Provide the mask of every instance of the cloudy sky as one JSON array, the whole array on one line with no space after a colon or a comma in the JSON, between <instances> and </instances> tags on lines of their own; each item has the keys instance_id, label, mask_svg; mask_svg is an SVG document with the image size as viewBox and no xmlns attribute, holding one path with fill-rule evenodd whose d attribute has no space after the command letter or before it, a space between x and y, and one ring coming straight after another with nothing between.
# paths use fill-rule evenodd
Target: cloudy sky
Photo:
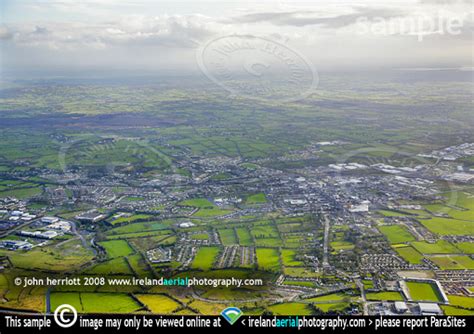
<instances>
[{"instance_id":1,"label":"cloudy sky","mask_svg":"<svg viewBox=\"0 0 474 334\"><path fill-rule=\"evenodd\" d=\"M466 0L417 0L303 1L277 0L273 1L181 0L166 1L136 0L0 0L0 16L1 68L8 71L41 69L46 70L92 70L96 69L153 70L169 69L196 70L196 51L211 40L233 34L263 37L282 43L302 54L321 70L384 68L421 68L428 67L471 68L473 60L473 2Z\"/></svg>"}]
</instances>

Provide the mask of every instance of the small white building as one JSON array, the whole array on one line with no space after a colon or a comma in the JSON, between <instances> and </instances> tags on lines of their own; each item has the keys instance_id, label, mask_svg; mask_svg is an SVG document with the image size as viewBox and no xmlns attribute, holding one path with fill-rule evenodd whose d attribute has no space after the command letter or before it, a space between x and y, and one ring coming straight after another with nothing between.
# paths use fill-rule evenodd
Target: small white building
<instances>
[{"instance_id":1,"label":"small white building","mask_svg":"<svg viewBox=\"0 0 474 334\"><path fill-rule=\"evenodd\" d=\"M408 311L408 308L406 303L401 301L397 301L394 303L395 311L398 313L404 313Z\"/></svg>"},{"instance_id":2,"label":"small white building","mask_svg":"<svg viewBox=\"0 0 474 334\"><path fill-rule=\"evenodd\" d=\"M196 225L191 222L185 222L180 224L179 223L179 227L184 228L189 228L194 226Z\"/></svg>"},{"instance_id":3,"label":"small white building","mask_svg":"<svg viewBox=\"0 0 474 334\"><path fill-rule=\"evenodd\" d=\"M438 304L434 303L419 303L418 306L419 304L420 311L422 315L442 315L443 313L441 309Z\"/></svg>"},{"instance_id":4,"label":"small white building","mask_svg":"<svg viewBox=\"0 0 474 334\"><path fill-rule=\"evenodd\" d=\"M41 222L44 223L51 224L56 222L60 219L56 217L43 217L42 219L41 217Z\"/></svg>"}]
</instances>

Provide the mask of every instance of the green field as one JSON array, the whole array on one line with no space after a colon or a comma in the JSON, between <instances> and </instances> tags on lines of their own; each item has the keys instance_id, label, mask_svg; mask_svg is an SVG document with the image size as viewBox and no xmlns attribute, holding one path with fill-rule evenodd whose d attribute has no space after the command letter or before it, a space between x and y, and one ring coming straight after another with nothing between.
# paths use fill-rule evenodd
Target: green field
<instances>
[{"instance_id":1,"label":"green field","mask_svg":"<svg viewBox=\"0 0 474 334\"><path fill-rule=\"evenodd\" d=\"M249 246L253 245L252 237L248 229L243 227L241 228L237 228L236 230L238 238L239 244L242 246Z\"/></svg>"},{"instance_id":2,"label":"green field","mask_svg":"<svg viewBox=\"0 0 474 334\"><path fill-rule=\"evenodd\" d=\"M345 250L349 250L354 249L355 245L353 243L346 241L332 241L334 242L330 242L330 246L336 251Z\"/></svg>"},{"instance_id":3,"label":"green field","mask_svg":"<svg viewBox=\"0 0 474 334\"><path fill-rule=\"evenodd\" d=\"M141 232L129 233L119 234L115 234L107 235L106 238L108 240L127 239L158 236L162 236L163 237L172 233L171 230L154 230L156 231Z\"/></svg>"},{"instance_id":4,"label":"green field","mask_svg":"<svg viewBox=\"0 0 474 334\"><path fill-rule=\"evenodd\" d=\"M86 271L86 273L91 274L101 275L110 274L120 274L131 275L134 273L130 269L129 265L124 257L117 257L110 260L96 265Z\"/></svg>"},{"instance_id":5,"label":"green field","mask_svg":"<svg viewBox=\"0 0 474 334\"><path fill-rule=\"evenodd\" d=\"M316 278L320 276L320 274L309 268L303 267L285 267L284 270L284 274L291 277L304 278Z\"/></svg>"},{"instance_id":6,"label":"green field","mask_svg":"<svg viewBox=\"0 0 474 334\"><path fill-rule=\"evenodd\" d=\"M416 282L408 281L406 282L411 298L416 301L434 301L436 302L441 301L437 287L434 284L422 282Z\"/></svg>"},{"instance_id":7,"label":"green field","mask_svg":"<svg viewBox=\"0 0 474 334\"><path fill-rule=\"evenodd\" d=\"M395 248L395 251L405 260L409 263L414 264L419 264L421 263L423 259L423 255L421 254L411 246L406 246L408 247L399 247Z\"/></svg>"},{"instance_id":8,"label":"green field","mask_svg":"<svg viewBox=\"0 0 474 334\"><path fill-rule=\"evenodd\" d=\"M191 236L190 236L192 240L209 240L209 235L206 233L193 233L195 234L191 234Z\"/></svg>"},{"instance_id":9,"label":"green field","mask_svg":"<svg viewBox=\"0 0 474 334\"><path fill-rule=\"evenodd\" d=\"M474 311L472 310L468 310L451 306L447 305L441 305L441 307L443 311L446 316L474 316Z\"/></svg>"},{"instance_id":10,"label":"green field","mask_svg":"<svg viewBox=\"0 0 474 334\"><path fill-rule=\"evenodd\" d=\"M447 218L435 217L430 218L432 219L418 219L427 229L436 234L443 235L474 235L474 221L466 221Z\"/></svg>"},{"instance_id":11,"label":"green field","mask_svg":"<svg viewBox=\"0 0 474 334\"><path fill-rule=\"evenodd\" d=\"M456 247L462 251L463 253L468 254L474 254L474 243L470 242L459 242L461 243L456 243L455 246Z\"/></svg>"},{"instance_id":12,"label":"green field","mask_svg":"<svg viewBox=\"0 0 474 334\"><path fill-rule=\"evenodd\" d=\"M440 213L446 214L455 219L474 222L474 196L465 192L459 191L453 195L449 193L443 194L447 199L451 197L455 200L454 207L441 204L433 204L425 205L424 207L433 214Z\"/></svg>"},{"instance_id":13,"label":"green field","mask_svg":"<svg viewBox=\"0 0 474 334\"><path fill-rule=\"evenodd\" d=\"M33 196L41 194L42 190L40 187L28 187L26 188L14 188L9 190L1 191L0 192L0 198L5 197L14 197L18 199L24 199L29 198Z\"/></svg>"},{"instance_id":14,"label":"green field","mask_svg":"<svg viewBox=\"0 0 474 334\"><path fill-rule=\"evenodd\" d=\"M210 208L215 207L215 205L207 199L203 198L193 198L195 199L190 199L182 201L177 205L183 206L187 206L199 208Z\"/></svg>"},{"instance_id":15,"label":"green field","mask_svg":"<svg viewBox=\"0 0 474 334\"><path fill-rule=\"evenodd\" d=\"M250 195L246 200L246 204L260 204L268 202L264 193L258 193L256 194Z\"/></svg>"},{"instance_id":16,"label":"green field","mask_svg":"<svg viewBox=\"0 0 474 334\"><path fill-rule=\"evenodd\" d=\"M107 232L108 235L112 235L145 232L150 231L154 231L166 229L169 225L167 223L158 221L153 221L149 222L146 222L129 224L124 226L117 227L112 229Z\"/></svg>"},{"instance_id":17,"label":"green field","mask_svg":"<svg viewBox=\"0 0 474 334\"><path fill-rule=\"evenodd\" d=\"M306 302L316 303L337 302L342 302L342 301L346 302L350 301L351 297L346 294L342 293L332 293L334 294L329 294L311 298L309 299L305 299Z\"/></svg>"},{"instance_id":18,"label":"green field","mask_svg":"<svg viewBox=\"0 0 474 334\"><path fill-rule=\"evenodd\" d=\"M140 214L136 214L134 215L121 217L113 220L110 220L111 225L127 224L138 221L148 220L153 218L154 217L150 215Z\"/></svg>"},{"instance_id":19,"label":"green field","mask_svg":"<svg viewBox=\"0 0 474 334\"><path fill-rule=\"evenodd\" d=\"M168 297L164 295L154 294L138 294L134 296L141 302L146 305L146 306L152 313L157 314L168 314L172 313L182 306L179 303Z\"/></svg>"},{"instance_id":20,"label":"green field","mask_svg":"<svg viewBox=\"0 0 474 334\"><path fill-rule=\"evenodd\" d=\"M204 218L214 217L217 216L222 216L228 214L232 212L232 210L221 209L219 208L216 207L212 208L200 208L197 212L193 214L193 217Z\"/></svg>"},{"instance_id":21,"label":"green field","mask_svg":"<svg viewBox=\"0 0 474 334\"><path fill-rule=\"evenodd\" d=\"M294 267L298 267L303 265L303 262L295 259L296 254L298 253L294 250L288 249L281 249L281 252L282 262L284 266Z\"/></svg>"},{"instance_id":22,"label":"green field","mask_svg":"<svg viewBox=\"0 0 474 334\"><path fill-rule=\"evenodd\" d=\"M377 212L385 217L400 217L409 216L408 214L395 211L389 210L379 210Z\"/></svg>"},{"instance_id":23,"label":"green field","mask_svg":"<svg viewBox=\"0 0 474 334\"><path fill-rule=\"evenodd\" d=\"M278 271L280 268L279 257L278 250L270 248L258 248L257 247L256 252L258 267L259 269L269 271Z\"/></svg>"},{"instance_id":24,"label":"green field","mask_svg":"<svg viewBox=\"0 0 474 334\"><path fill-rule=\"evenodd\" d=\"M106 251L106 252L110 258L120 257L129 255L134 253L133 249L130 246L127 241L123 240L112 240L110 241L104 241L99 243Z\"/></svg>"},{"instance_id":25,"label":"green field","mask_svg":"<svg viewBox=\"0 0 474 334\"><path fill-rule=\"evenodd\" d=\"M219 248L217 247L200 247L191 265L191 268L195 269L199 269L205 271L211 269L219 252Z\"/></svg>"},{"instance_id":26,"label":"green field","mask_svg":"<svg viewBox=\"0 0 474 334\"><path fill-rule=\"evenodd\" d=\"M132 269L136 276L140 277L151 276L149 267L148 266L147 262L142 254L138 253L128 256L127 259L129 265Z\"/></svg>"},{"instance_id":27,"label":"green field","mask_svg":"<svg viewBox=\"0 0 474 334\"><path fill-rule=\"evenodd\" d=\"M439 240L435 243L431 243L420 241L412 242L411 245L418 251L423 254L455 254L461 252L454 245L444 240Z\"/></svg>"},{"instance_id":28,"label":"green field","mask_svg":"<svg viewBox=\"0 0 474 334\"><path fill-rule=\"evenodd\" d=\"M311 310L307 304L301 303L281 303L283 304L278 304L269 306L268 309L274 315L283 315L287 316L294 315L299 315L303 316L306 315L310 315L312 314Z\"/></svg>"},{"instance_id":29,"label":"green field","mask_svg":"<svg viewBox=\"0 0 474 334\"><path fill-rule=\"evenodd\" d=\"M263 223L258 225L256 224L253 225L250 232L252 236L256 239L269 239L278 238L279 236L278 231L275 226L275 225L267 223Z\"/></svg>"},{"instance_id":30,"label":"green field","mask_svg":"<svg viewBox=\"0 0 474 334\"><path fill-rule=\"evenodd\" d=\"M67 303L75 307L78 312L83 313L129 313L137 311L142 307L133 299L129 295L122 293L109 293L67 292L53 292L51 295L51 308L52 310L56 309L59 305Z\"/></svg>"},{"instance_id":31,"label":"green field","mask_svg":"<svg viewBox=\"0 0 474 334\"><path fill-rule=\"evenodd\" d=\"M386 236L390 243L403 243L415 240L415 239L412 234L408 232L408 231L404 226L396 225L387 225L385 226L379 226L378 228L382 234L383 233Z\"/></svg>"},{"instance_id":32,"label":"green field","mask_svg":"<svg viewBox=\"0 0 474 334\"><path fill-rule=\"evenodd\" d=\"M403 301L404 299L401 293L397 292L388 291L386 292L367 293L366 296L367 300L380 301Z\"/></svg>"},{"instance_id":33,"label":"green field","mask_svg":"<svg viewBox=\"0 0 474 334\"><path fill-rule=\"evenodd\" d=\"M16 268L45 270L54 271L64 271L71 270L78 267L91 260L92 260L93 256L92 252L81 247L76 247L80 242L76 240L66 243L61 247L35 248L27 252L19 251L14 251L0 250L0 255L4 255L8 256L10 260Z\"/></svg>"},{"instance_id":34,"label":"green field","mask_svg":"<svg viewBox=\"0 0 474 334\"><path fill-rule=\"evenodd\" d=\"M220 238L222 242L225 246L233 245L237 245L238 243L237 237L236 236L236 232L233 230L235 229L219 229L218 231Z\"/></svg>"},{"instance_id":35,"label":"green field","mask_svg":"<svg viewBox=\"0 0 474 334\"><path fill-rule=\"evenodd\" d=\"M448 295L448 298L450 305L474 310L474 297L461 296L455 295Z\"/></svg>"},{"instance_id":36,"label":"green field","mask_svg":"<svg viewBox=\"0 0 474 334\"><path fill-rule=\"evenodd\" d=\"M326 313L331 312L335 312L342 311L350 307L350 304L348 303L323 303L319 304L314 304L315 307Z\"/></svg>"},{"instance_id":37,"label":"green field","mask_svg":"<svg viewBox=\"0 0 474 334\"><path fill-rule=\"evenodd\" d=\"M449 255L444 256L431 256L428 258L443 270L463 270L468 269L470 270L474 269L474 260L469 257L471 256L465 255Z\"/></svg>"},{"instance_id":38,"label":"green field","mask_svg":"<svg viewBox=\"0 0 474 334\"><path fill-rule=\"evenodd\" d=\"M177 205L184 206L194 207L200 209L195 213L193 215L194 217L205 218L224 215L233 212L230 210L222 209L215 205L207 199L203 198L193 198L195 199L190 199L182 201Z\"/></svg>"},{"instance_id":39,"label":"green field","mask_svg":"<svg viewBox=\"0 0 474 334\"><path fill-rule=\"evenodd\" d=\"M283 283L283 284L288 285L300 286L304 287L315 288L316 286L317 285L313 282L309 281L303 281L289 280L285 280Z\"/></svg>"}]
</instances>

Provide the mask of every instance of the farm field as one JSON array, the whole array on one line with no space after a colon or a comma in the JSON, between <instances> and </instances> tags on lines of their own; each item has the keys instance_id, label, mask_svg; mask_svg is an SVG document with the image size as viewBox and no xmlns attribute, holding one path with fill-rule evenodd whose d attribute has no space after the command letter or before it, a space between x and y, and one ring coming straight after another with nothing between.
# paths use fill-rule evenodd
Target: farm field
<instances>
[{"instance_id":1,"label":"farm field","mask_svg":"<svg viewBox=\"0 0 474 334\"><path fill-rule=\"evenodd\" d=\"M256 252L257 261L259 269L269 271L278 271L280 268L278 249L268 248L258 248L257 247Z\"/></svg>"},{"instance_id":2,"label":"farm field","mask_svg":"<svg viewBox=\"0 0 474 334\"><path fill-rule=\"evenodd\" d=\"M326 313L331 312L343 311L344 310L350 307L350 304L348 303L322 303L318 304L314 304L315 307Z\"/></svg>"},{"instance_id":3,"label":"farm field","mask_svg":"<svg viewBox=\"0 0 474 334\"><path fill-rule=\"evenodd\" d=\"M300 286L313 288L317 286L314 282L308 281L287 280L286 280L283 283L283 284L288 285Z\"/></svg>"},{"instance_id":4,"label":"farm field","mask_svg":"<svg viewBox=\"0 0 474 334\"><path fill-rule=\"evenodd\" d=\"M455 254L461 252L454 245L444 240L440 240L435 243L431 243L418 241L412 242L411 245L418 251L423 254Z\"/></svg>"},{"instance_id":5,"label":"farm field","mask_svg":"<svg viewBox=\"0 0 474 334\"><path fill-rule=\"evenodd\" d=\"M442 236L447 235L474 235L474 221L468 221L446 218L437 217L433 217L429 219L418 219L427 229L434 233Z\"/></svg>"},{"instance_id":6,"label":"farm field","mask_svg":"<svg viewBox=\"0 0 474 334\"><path fill-rule=\"evenodd\" d=\"M83 313L129 313L137 311L141 309L141 306L127 294L119 293L110 293L68 292L58 292L60 293L53 292L51 295L51 309L54 309L61 304L68 303L76 308L78 312Z\"/></svg>"},{"instance_id":7,"label":"farm field","mask_svg":"<svg viewBox=\"0 0 474 334\"><path fill-rule=\"evenodd\" d=\"M468 309L470 309L474 310L474 298L472 297L453 295L448 295L448 298L450 305Z\"/></svg>"},{"instance_id":8,"label":"farm field","mask_svg":"<svg viewBox=\"0 0 474 334\"><path fill-rule=\"evenodd\" d=\"M448 255L444 256L430 256L429 259L442 269L445 270L463 270L470 269L468 270L474 269L474 261L469 256L465 255Z\"/></svg>"},{"instance_id":9,"label":"farm field","mask_svg":"<svg viewBox=\"0 0 474 334\"><path fill-rule=\"evenodd\" d=\"M237 245L239 243L238 242L235 230L230 228L228 229L219 229L218 231L220 238L222 242L225 246L233 245Z\"/></svg>"},{"instance_id":10,"label":"farm field","mask_svg":"<svg viewBox=\"0 0 474 334\"><path fill-rule=\"evenodd\" d=\"M463 253L468 254L474 254L474 243L470 242L461 242L455 244L455 247L461 250Z\"/></svg>"},{"instance_id":11,"label":"farm field","mask_svg":"<svg viewBox=\"0 0 474 334\"><path fill-rule=\"evenodd\" d=\"M219 248L215 247L200 247L192 263L191 268L195 269L199 269L205 271L211 269L219 252Z\"/></svg>"},{"instance_id":12,"label":"farm field","mask_svg":"<svg viewBox=\"0 0 474 334\"><path fill-rule=\"evenodd\" d=\"M441 308L446 316L472 316L474 315L474 311L473 310L469 310L456 307L447 305L442 305Z\"/></svg>"},{"instance_id":13,"label":"farm field","mask_svg":"<svg viewBox=\"0 0 474 334\"><path fill-rule=\"evenodd\" d=\"M56 271L64 271L79 267L93 258L92 254L82 248L74 249L76 248L69 248L67 252L59 248L37 248L27 252L13 252L4 250L0 250L0 255L7 255L16 268L32 269Z\"/></svg>"},{"instance_id":14,"label":"farm field","mask_svg":"<svg viewBox=\"0 0 474 334\"><path fill-rule=\"evenodd\" d=\"M117 227L112 229L107 232L108 235L124 234L135 233L141 233L149 231L165 230L168 226L168 222L152 221L150 222L134 223L123 226Z\"/></svg>"},{"instance_id":15,"label":"farm field","mask_svg":"<svg viewBox=\"0 0 474 334\"><path fill-rule=\"evenodd\" d=\"M345 241L334 241L330 243L331 248L332 248L336 251L345 250L349 250L354 249L355 245L353 243Z\"/></svg>"},{"instance_id":16,"label":"farm field","mask_svg":"<svg viewBox=\"0 0 474 334\"><path fill-rule=\"evenodd\" d=\"M294 250L288 249L281 249L281 254L282 262L284 266L293 267L303 266L303 262L295 259L296 254L298 253Z\"/></svg>"},{"instance_id":17,"label":"farm field","mask_svg":"<svg viewBox=\"0 0 474 334\"><path fill-rule=\"evenodd\" d=\"M120 274L131 275L133 274L129 267L125 258L123 257L117 257L110 260L96 265L86 271L86 273L91 274L99 275L114 274Z\"/></svg>"},{"instance_id":18,"label":"farm field","mask_svg":"<svg viewBox=\"0 0 474 334\"><path fill-rule=\"evenodd\" d=\"M265 194L261 193L257 193L257 194L250 195L246 200L246 204L260 204L265 203L267 202Z\"/></svg>"},{"instance_id":19,"label":"farm field","mask_svg":"<svg viewBox=\"0 0 474 334\"><path fill-rule=\"evenodd\" d=\"M239 244L243 246L249 246L253 245L252 237L250 233L247 228L242 228L237 228L236 230L238 238Z\"/></svg>"},{"instance_id":20,"label":"farm field","mask_svg":"<svg viewBox=\"0 0 474 334\"><path fill-rule=\"evenodd\" d=\"M399 292L377 292L375 293L367 293L366 296L367 300L382 301L403 301L404 299L401 293Z\"/></svg>"},{"instance_id":21,"label":"farm field","mask_svg":"<svg viewBox=\"0 0 474 334\"><path fill-rule=\"evenodd\" d=\"M139 301L146 305L146 306L152 313L157 314L168 314L172 313L180 308L182 306L178 302L164 295L154 294L137 294L136 297Z\"/></svg>"},{"instance_id":22,"label":"farm field","mask_svg":"<svg viewBox=\"0 0 474 334\"><path fill-rule=\"evenodd\" d=\"M422 261L423 257L424 256L417 251L417 250L410 246L406 246L408 247L399 247L395 248L395 250L403 259L412 264L420 264Z\"/></svg>"},{"instance_id":23,"label":"farm field","mask_svg":"<svg viewBox=\"0 0 474 334\"><path fill-rule=\"evenodd\" d=\"M380 226L378 227L381 232L386 236L390 243L404 243L415 240L415 239L412 234L408 232L406 228L404 226L396 225L391 225L387 226Z\"/></svg>"},{"instance_id":24,"label":"farm field","mask_svg":"<svg viewBox=\"0 0 474 334\"><path fill-rule=\"evenodd\" d=\"M271 312L275 315L299 315L303 316L306 315L310 315L313 313L312 312L308 305L303 303L285 303L281 304L278 304L269 306L268 309Z\"/></svg>"},{"instance_id":25,"label":"farm field","mask_svg":"<svg viewBox=\"0 0 474 334\"><path fill-rule=\"evenodd\" d=\"M112 258L126 256L134 253L133 249L130 246L127 241L123 240L113 240L109 241L104 241L99 243L105 250L109 257Z\"/></svg>"},{"instance_id":26,"label":"farm field","mask_svg":"<svg viewBox=\"0 0 474 334\"><path fill-rule=\"evenodd\" d=\"M133 215L126 217L121 217L114 220L110 220L110 223L115 226L116 225L133 223L134 222L144 220L148 220L153 218L154 217L150 215L140 214L135 214L137 215Z\"/></svg>"},{"instance_id":27,"label":"farm field","mask_svg":"<svg viewBox=\"0 0 474 334\"><path fill-rule=\"evenodd\" d=\"M181 206L186 206L193 207L199 210L193 214L194 217L205 218L224 215L233 211L229 210L220 208L207 199L203 198L193 198L195 199L190 199L183 201L178 204Z\"/></svg>"},{"instance_id":28,"label":"farm field","mask_svg":"<svg viewBox=\"0 0 474 334\"><path fill-rule=\"evenodd\" d=\"M336 293L332 294L329 294L311 298L309 299L305 299L306 302L317 303L338 302L343 301L347 301L351 299L351 297L346 294L342 293Z\"/></svg>"}]
</instances>

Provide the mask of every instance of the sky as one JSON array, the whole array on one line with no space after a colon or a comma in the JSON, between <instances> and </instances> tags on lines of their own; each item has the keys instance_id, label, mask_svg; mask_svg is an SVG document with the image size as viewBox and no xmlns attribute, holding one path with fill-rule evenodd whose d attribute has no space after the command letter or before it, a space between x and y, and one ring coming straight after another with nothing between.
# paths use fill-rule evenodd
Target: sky
<instances>
[{"instance_id":1,"label":"sky","mask_svg":"<svg viewBox=\"0 0 474 334\"><path fill-rule=\"evenodd\" d=\"M364 70L369 69L472 68L473 56L473 6L470 0L397 0L381 1L365 0L301 1L279 0L254 1L198 0L191 1L111 0L0 0L0 23L1 67L2 71L65 70L78 71L99 69L103 70L146 71L163 70L192 71L198 69L196 53L217 38L235 35L250 35L280 43L303 56L319 70Z\"/></svg>"}]
</instances>

